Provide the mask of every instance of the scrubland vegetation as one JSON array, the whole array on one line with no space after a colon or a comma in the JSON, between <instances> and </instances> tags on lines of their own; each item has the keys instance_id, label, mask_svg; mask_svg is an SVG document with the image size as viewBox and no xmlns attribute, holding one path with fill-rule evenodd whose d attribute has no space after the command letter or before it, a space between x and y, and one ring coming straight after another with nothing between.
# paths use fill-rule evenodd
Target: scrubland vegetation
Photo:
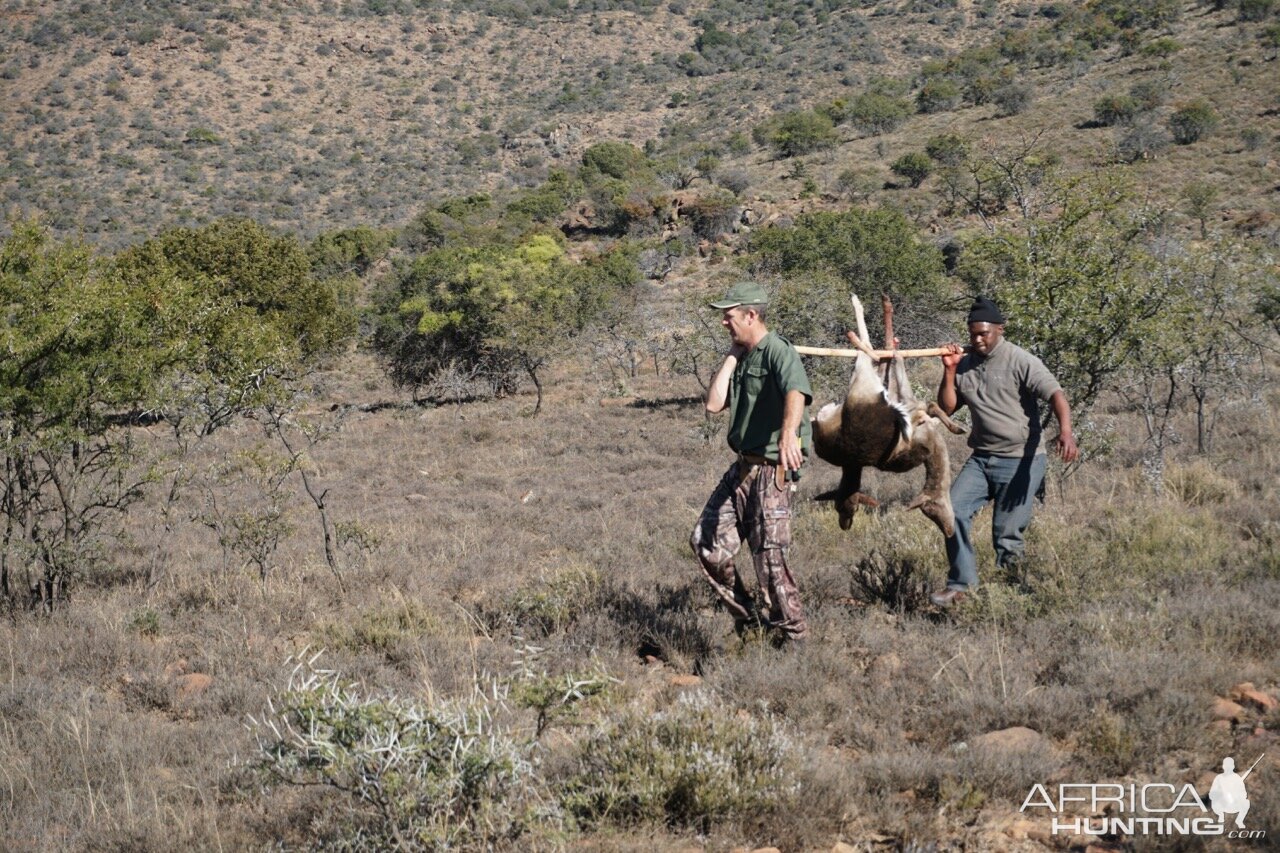
<instances>
[{"instance_id":1,"label":"scrubland vegetation","mask_svg":"<svg viewBox=\"0 0 1280 853\"><path fill-rule=\"evenodd\" d=\"M709 848L1037 850L1055 845L1046 821L1018 810L1034 783L1192 783L1203 796L1224 755L1243 767L1278 747L1280 670L1277 352L1280 298L1275 190L1277 9L1270 2L908 3L313 3L8 4L0 78L13 103L0 189L12 211L0 251L4 320L0 378L3 653L0 657L0 847L17 850ZM1019 575L1002 576L982 550L980 592L952 613L927 604L946 571L936 528L902 507L917 478L870 474L865 487L887 505L841 533L821 494L839 475L816 461L801 480L792 559L814 637L800 653L734 634L687 552L688 529L730 456L700 397L726 343L706 298L746 275L773 289L771 324L799 344L841 345L855 290L880 324L878 292L891 294L904 347L956 339L971 294L994 295L1010 318L1009 337L1039 354L1062 381L1075 410L1082 462L1052 469ZM1249 776L1249 828L1280 833L1280 776L1268 758ZM833 358L809 363L819 404L840 395L849 365ZM1123 838L1105 849L1190 849L1178 838ZM918 395L932 394L938 366L911 365Z\"/></svg>"}]
</instances>

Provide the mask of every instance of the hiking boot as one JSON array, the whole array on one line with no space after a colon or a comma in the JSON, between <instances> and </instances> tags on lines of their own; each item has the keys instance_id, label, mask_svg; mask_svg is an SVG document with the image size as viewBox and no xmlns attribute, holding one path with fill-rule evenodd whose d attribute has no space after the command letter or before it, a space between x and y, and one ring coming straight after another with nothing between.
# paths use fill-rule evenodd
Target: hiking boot
<instances>
[{"instance_id":1,"label":"hiking boot","mask_svg":"<svg viewBox=\"0 0 1280 853\"><path fill-rule=\"evenodd\" d=\"M944 609L960 603L967 598L967 593L965 590L949 588L944 590L930 595L930 602L936 606Z\"/></svg>"}]
</instances>

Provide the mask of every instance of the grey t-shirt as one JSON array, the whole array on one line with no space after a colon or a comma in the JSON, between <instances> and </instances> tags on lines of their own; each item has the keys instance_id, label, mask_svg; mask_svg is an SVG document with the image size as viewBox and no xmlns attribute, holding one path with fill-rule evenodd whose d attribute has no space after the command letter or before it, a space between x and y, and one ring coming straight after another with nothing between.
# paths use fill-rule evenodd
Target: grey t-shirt
<instances>
[{"instance_id":1,"label":"grey t-shirt","mask_svg":"<svg viewBox=\"0 0 1280 853\"><path fill-rule=\"evenodd\" d=\"M959 404L969 406L972 418L972 429L968 444L975 451L1003 457L1022 457L1046 452L1041 445L1041 426L1037 401L1050 399L1061 387L1039 358L1006 340L1001 340L985 358L974 354L966 355L957 366L956 383Z\"/></svg>"}]
</instances>

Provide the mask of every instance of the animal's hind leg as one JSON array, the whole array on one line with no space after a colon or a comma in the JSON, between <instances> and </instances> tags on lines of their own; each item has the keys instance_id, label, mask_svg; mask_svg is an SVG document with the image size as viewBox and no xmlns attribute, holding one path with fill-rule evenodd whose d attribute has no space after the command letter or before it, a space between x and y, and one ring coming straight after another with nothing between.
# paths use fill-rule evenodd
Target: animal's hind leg
<instances>
[{"instance_id":1,"label":"animal's hind leg","mask_svg":"<svg viewBox=\"0 0 1280 853\"><path fill-rule=\"evenodd\" d=\"M853 345L867 354L875 361L874 351L871 345L865 321L865 316L862 304L855 294L851 294L851 302L854 309L858 332L856 337L852 331L845 333Z\"/></svg>"},{"instance_id":2,"label":"animal's hind leg","mask_svg":"<svg viewBox=\"0 0 1280 853\"><path fill-rule=\"evenodd\" d=\"M950 484L950 466L948 453L940 433L935 431L928 431L929 454L924 461L926 480L921 492L909 505L909 509L918 508L937 525L944 536L949 537L954 533L954 514L949 492Z\"/></svg>"},{"instance_id":3,"label":"animal's hind leg","mask_svg":"<svg viewBox=\"0 0 1280 853\"><path fill-rule=\"evenodd\" d=\"M862 466L844 466L841 481L835 496L835 501L841 529L846 531L851 528L855 512L860 505L874 508L880 506L878 501L860 491Z\"/></svg>"},{"instance_id":4,"label":"animal's hind leg","mask_svg":"<svg viewBox=\"0 0 1280 853\"><path fill-rule=\"evenodd\" d=\"M931 416L938 419L948 430L955 434L965 434L966 428L957 424L934 402L930 401L927 405L926 411Z\"/></svg>"}]
</instances>

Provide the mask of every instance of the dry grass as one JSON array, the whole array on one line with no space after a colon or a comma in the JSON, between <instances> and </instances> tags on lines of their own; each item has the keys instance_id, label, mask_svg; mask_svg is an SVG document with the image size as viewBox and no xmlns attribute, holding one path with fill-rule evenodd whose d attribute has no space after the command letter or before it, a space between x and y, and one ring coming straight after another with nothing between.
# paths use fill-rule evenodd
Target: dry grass
<instances>
[{"instance_id":1,"label":"dry grass","mask_svg":"<svg viewBox=\"0 0 1280 853\"><path fill-rule=\"evenodd\" d=\"M545 415L531 420L525 397L446 408L351 411L340 435L315 449L314 464L337 518L360 522L381 541L340 590L319 553L318 523L302 499L291 505L294 527L264 584L233 562L227 570L209 529L187 523L166 546L172 560L161 584L149 592L122 570L82 583L72 603L49 618L17 613L5 626L0 665L0 810L8 849L224 849L339 836L364 820L338 793L261 788L246 766L256 749L245 722L283 688L287 656L323 646L325 663L368 690L429 702L468 695L483 680L604 672L616 685L575 713L553 718L538 743L549 798L574 772L576 751L604 726L667 709L688 689L671 685L672 675L695 673L722 713L782 724L802 790L792 810L734 813L694 829L713 848L745 842L822 847L840 837L993 844L1032 783L1059 779L1172 780L1211 769L1226 754L1251 755L1269 748L1273 720L1253 711L1230 731L1210 730L1209 703L1241 680L1275 691L1280 663L1280 622L1269 602L1280 590L1275 558L1277 454L1262 440L1275 425L1274 397L1220 432L1217 457L1174 461L1165 497L1155 498L1118 461L1097 461L1054 489L1034 524L1027 578L1001 579L982 546L983 593L952 617L858 600L851 570L874 551L887 560L910 560L931 584L946 572L936 532L924 518L896 507L859 516L851 533L839 532L830 507L801 500L793 559L814 630L811 646L796 656L735 638L687 554L687 529L728 458L718 438L708 447L697 405L661 402L694 392L667 378L634 380L646 406L600 406L595 382L562 374ZM978 734L1020 724L1048 736L1059 752L1001 762L957 748ZM353 356L346 370L323 376L316 403L391 400L369 362ZM589 838L601 849L678 846L694 837L659 823L613 827L605 820ZM140 559L155 547L145 513L137 516L116 560ZM218 437L207 458L258 442L257 425L248 422ZM892 503L919 487L912 477L879 477L867 485ZM802 482L802 499L830 486L838 472L816 464ZM543 823L516 845L554 846L571 837ZM533 735L536 712L514 704L505 711L515 732ZM1273 798L1270 771L1249 784L1259 804ZM1258 809L1257 826L1277 831L1273 810ZM212 677L203 691L186 686L187 672Z\"/></svg>"}]
</instances>

